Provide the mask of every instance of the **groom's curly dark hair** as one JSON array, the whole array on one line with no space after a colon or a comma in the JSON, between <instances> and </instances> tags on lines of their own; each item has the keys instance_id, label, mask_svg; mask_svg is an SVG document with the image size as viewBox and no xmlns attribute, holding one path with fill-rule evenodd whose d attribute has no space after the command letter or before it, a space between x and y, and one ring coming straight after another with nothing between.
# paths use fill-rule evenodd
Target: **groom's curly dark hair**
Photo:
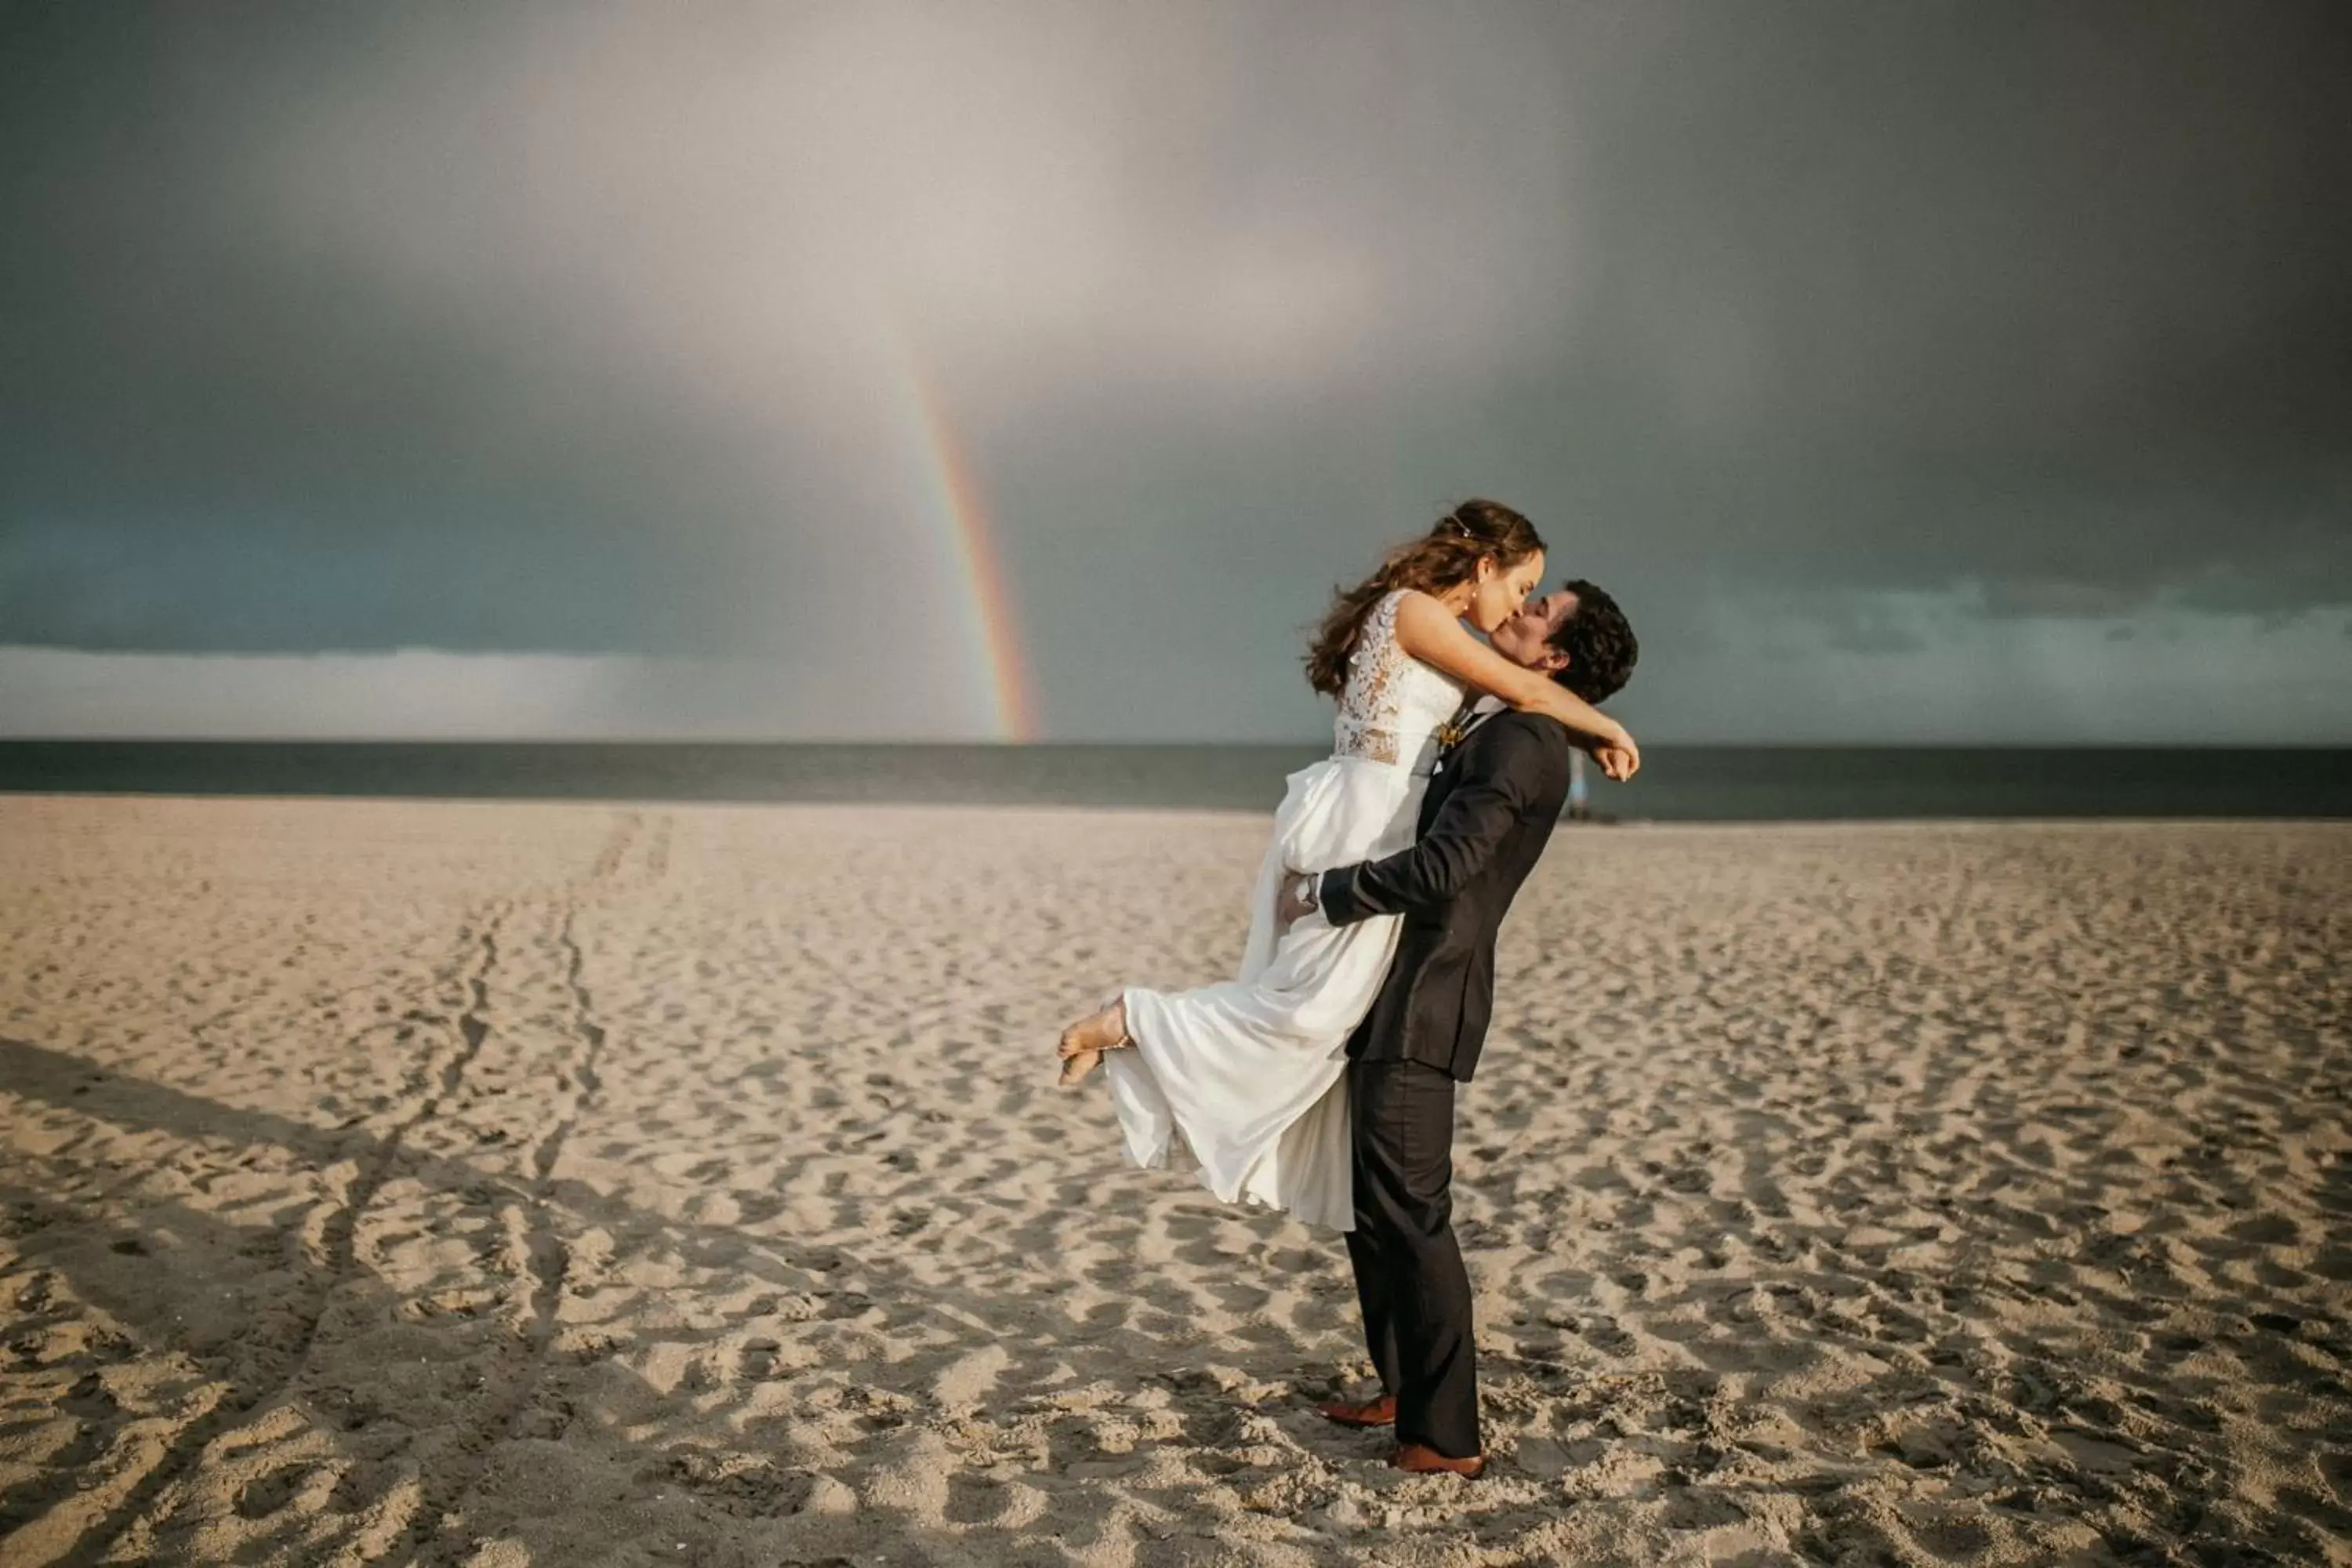
<instances>
[{"instance_id":1,"label":"groom's curly dark hair","mask_svg":"<svg viewBox=\"0 0 2352 1568\"><path fill-rule=\"evenodd\" d=\"M1638 659L1639 645L1626 616L1610 595L1591 582L1580 579L1566 582L1561 586L1578 595L1578 609L1553 629L1548 645L1570 657L1568 665L1554 674L1553 679L1588 702L1597 705L1625 686Z\"/></svg>"}]
</instances>

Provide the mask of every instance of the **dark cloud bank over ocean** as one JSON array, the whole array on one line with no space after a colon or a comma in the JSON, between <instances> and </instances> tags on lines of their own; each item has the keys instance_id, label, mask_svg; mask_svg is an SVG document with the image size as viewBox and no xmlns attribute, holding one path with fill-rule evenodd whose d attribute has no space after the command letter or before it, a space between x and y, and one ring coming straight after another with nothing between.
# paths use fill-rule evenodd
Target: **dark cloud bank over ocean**
<instances>
[{"instance_id":1,"label":"dark cloud bank over ocean","mask_svg":"<svg viewBox=\"0 0 2352 1568\"><path fill-rule=\"evenodd\" d=\"M1697 740L2352 741L2352 139L2342 127L2352 19L2340 5L1904 5L1385 8L872 7L0 8L0 722L11 732L462 733L973 735L992 730L982 637L1010 638L1055 738L1296 739L1316 730L1294 645L1329 585L1461 494L1500 494L1538 517L1561 566L1610 584L1638 614L1646 659L1624 711L1654 734ZM975 550L1003 575L1006 626L975 624Z\"/></svg>"}]
</instances>

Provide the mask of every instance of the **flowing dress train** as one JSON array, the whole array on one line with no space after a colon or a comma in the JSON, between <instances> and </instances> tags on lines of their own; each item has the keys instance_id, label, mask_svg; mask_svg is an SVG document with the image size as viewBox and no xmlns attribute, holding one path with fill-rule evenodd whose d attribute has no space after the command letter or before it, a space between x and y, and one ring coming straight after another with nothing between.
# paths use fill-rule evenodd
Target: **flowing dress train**
<instances>
[{"instance_id":1,"label":"flowing dress train","mask_svg":"<svg viewBox=\"0 0 2352 1568\"><path fill-rule=\"evenodd\" d=\"M1385 596L1367 615L1340 700L1333 756L1291 774L1251 900L1251 928L1236 979L1175 994L1132 986L1122 992L1133 1048L1112 1051L1104 1059L1128 1153L1140 1166L1190 1167L1220 1200L1276 1205L1305 1222L1344 1231L1353 1226L1345 1044L1382 985L1398 936L1398 916L1379 916L1335 929L1318 912L1280 931L1275 910L1284 868L1318 872L1386 855L1410 846L1440 731L1463 697L1458 683L1402 652L1394 636L1401 590Z\"/></svg>"}]
</instances>

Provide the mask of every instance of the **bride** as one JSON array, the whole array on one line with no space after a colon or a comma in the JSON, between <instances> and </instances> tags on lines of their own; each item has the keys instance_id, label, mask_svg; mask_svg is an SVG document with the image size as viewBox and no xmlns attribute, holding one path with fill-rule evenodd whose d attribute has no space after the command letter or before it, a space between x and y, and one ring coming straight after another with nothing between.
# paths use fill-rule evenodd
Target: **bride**
<instances>
[{"instance_id":1,"label":"bride","mask_svg":"<svg viewBox=\"0 0 2352 1568\"><path fill-rule=\"evenodd\" d=\"M1283 930L1275 912L1284 870L1320 872L1407 848L1444 730L1465 700L1484 695L1559 720L1616 779L1631 775L1639 756L1628 731L1544 674L1507 660L1463 627L1491 633L1518 611L1544 572L1544 544L1526 517L1492 500L1465 500L1420 538L1391 550L1373 574L1337 597L1306 658L1310 685L1339 700L1333 756L1290 775L1252 901L1250 931L1237 979L1173 994L1130 985L1104 1008L1063 1030L1061 1085L1071 1088L1105 1064L1129 1155L1141 1167L1190 1163L1219 1199L1280 1206L1306 1222L1344 1230L1353 1226L1345 1045L1383 984L1402 917L1381 915L1334 929L1318 912Z\"/></svg>"}]
</instances>

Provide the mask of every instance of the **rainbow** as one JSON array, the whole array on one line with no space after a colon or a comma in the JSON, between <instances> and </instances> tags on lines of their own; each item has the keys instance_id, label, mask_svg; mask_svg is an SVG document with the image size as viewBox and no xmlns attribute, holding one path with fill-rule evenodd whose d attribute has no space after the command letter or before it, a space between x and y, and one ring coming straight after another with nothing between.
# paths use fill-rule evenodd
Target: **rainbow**
<instances>
[{"instance_id":1,"label":"rainbow","mask_svg":"<svg viewBox=\"0 0 2352 1568\"><path fill-rule=\"evenodd\" d=\"M995 738L1007 742L1029 742L1039 739L1036 698L1020 634L1020 623L1000 547L974 470L949 417L945 397L900 334L901 357L940 512L946 520L964 581L968 583L980 659L989 675Z\"/></svg>"}]
</instances>

